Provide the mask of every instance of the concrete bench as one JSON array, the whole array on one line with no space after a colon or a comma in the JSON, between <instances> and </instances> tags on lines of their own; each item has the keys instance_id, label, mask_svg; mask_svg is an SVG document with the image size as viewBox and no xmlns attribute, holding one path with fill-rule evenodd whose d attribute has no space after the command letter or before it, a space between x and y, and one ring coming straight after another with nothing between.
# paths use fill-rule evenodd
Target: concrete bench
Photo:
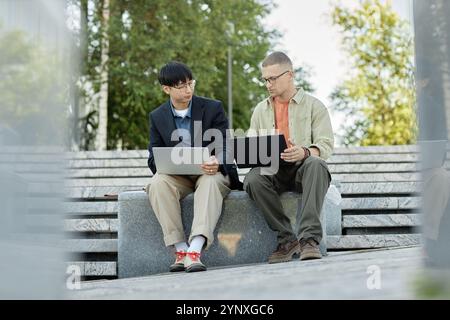
<instances>
[{"instance_id":1,"label":"concrete bench","mask_svg":"<svg viewBox=\"0 0 450 320\"><path fill-rule=\"evenodd\" d=\"M419 199L421 180L417 165L419 155L417 146L375 146L367 147L336 148L332 157L327 161L333 180L340 182L342 218L340 235L327 235L327 247L329 251L342 250L352 250L417 245L421 236L416 227L420 226ZM67 153L67 177L64 190L55 185L55 192L64 192L66 199L64 205L65 216L64 230L67 236L66 247L71 254L67 264L79 266L84 279L112 279L117 277L118 243L120 241L118 216L119 208L117 195L123 192L142 191L143 187L151 181L151 174L147 167L147 150L130 150L128 151L92 151ZM28 153L24 158L26 162L19 174L30 183L29 196L34 199L44 192L42 186L48 184L28 171L30 157ZM29 209L38 212L45 212L45 202ZM12 160L5 154L3 161L17 161L17 155ZM242 180L247 170L238 170ZM33 155L37 163L41 162L40 155ZM450 169L450 162L446 161L446 167Z\"/></svg>"},{"instance_id":2,"label":"concrete bench","mask_svg":"<svg viewBox=\"0 0 450 320\"><path fill-rule=\"evenodd\" d=\"M270 254L276 247L276 233L269 229L261 213L245 192L241 191L233 191L225 198L221 216L215 232L216 240L211 247L203 256L202 260L208 267L238 265L265 262ZM166 272L174 259L174 255L165 247L161 228L151 207L146 192L123 192L119 196L118 269L119 278L134 277ZM325 200L321 215L324 237L320 244L322 254L326 256L326 235L341 235L341 211L340 207L332 203L329 196ZM283 207L289 215L294 227L298 204L301 204L301 195L293 193L284 193L282 197ZM186 230L190 230L193 218L193 196L192 194L181 201L183 223Z\"/></svg>"}]
</instances>

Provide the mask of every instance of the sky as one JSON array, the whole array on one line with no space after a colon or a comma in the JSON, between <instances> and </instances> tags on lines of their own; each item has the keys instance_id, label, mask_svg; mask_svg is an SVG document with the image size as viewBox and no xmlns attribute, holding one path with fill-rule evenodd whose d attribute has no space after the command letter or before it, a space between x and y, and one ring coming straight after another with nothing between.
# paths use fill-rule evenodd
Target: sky
<instances>
[{"instance_id":1,"label":"sky","mask_svg":"<svg viewBox=\"0 0 450 320\"><path fill-rule=\"evenodd\" d=\"M277 30L282 34L282 38L278 46L273 50L281 50L288 54L293 61L295 67L307 65L312 68L311 82L316 90L314 95L328 106L330 102L328 97L338 83L344 79L347 69L345 61L345 55L341 49L339 34L331 24L331 20L329 16L331 5L335 1L329 0L273 0L277 6L266 20L266 28ZM410 0L391 0L394 9L402 18L411 19ZM344 120L342 115L330 111L334 128L336 132ZM340 0L344 5L351 6L357 5L358 1L354 0Z\"/></svg>"}]
</instances>

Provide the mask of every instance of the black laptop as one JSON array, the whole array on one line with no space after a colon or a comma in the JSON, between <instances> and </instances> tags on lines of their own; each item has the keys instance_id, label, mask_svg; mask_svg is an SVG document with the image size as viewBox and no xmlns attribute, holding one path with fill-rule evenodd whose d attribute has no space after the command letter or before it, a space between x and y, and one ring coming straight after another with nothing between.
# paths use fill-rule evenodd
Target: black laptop
<instances>
[{"instance_id":1,"label":"black laptop","mask_svg":"<svg viewBox=\"0 0 450 320\"><path fill-rule=\"evenodd\" d=\"M276 135L272 135L241 137L234 137L234 158L238 167L241 168L270 167L278 160L278 165L292 165L292 164L281 159L280 155L287 147L285 138L283 134L278 134Z\"/></svg>"}]
</instances>

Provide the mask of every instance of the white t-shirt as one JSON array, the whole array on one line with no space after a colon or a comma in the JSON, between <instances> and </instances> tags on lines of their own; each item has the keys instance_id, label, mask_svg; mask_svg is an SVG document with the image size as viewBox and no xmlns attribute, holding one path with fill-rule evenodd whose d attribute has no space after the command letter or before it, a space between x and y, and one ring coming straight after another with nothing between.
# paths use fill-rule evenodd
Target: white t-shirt
<instances>
[{"instance_id":1,"label":"white t-shirt","mask_svg":"<svg viewBox=\"0 0 450 320\"><path fill-rule=\"evenodd\" d=\"M174 108L173 110L177 116L182 117L180 118L185 118L185 117L187 114L189 110L189 108L182 110L178 110Z\"/></svg>"}]
</instances>

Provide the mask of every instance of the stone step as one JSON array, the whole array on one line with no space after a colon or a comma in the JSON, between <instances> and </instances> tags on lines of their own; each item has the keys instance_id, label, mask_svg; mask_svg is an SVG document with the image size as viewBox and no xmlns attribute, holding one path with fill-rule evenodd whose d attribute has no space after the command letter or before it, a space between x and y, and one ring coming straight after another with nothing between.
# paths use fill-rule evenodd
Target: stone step
<instances>
[{"instance_id":1,"label":"stone step","mask_svg":"<svg viewBox=\"0 0 450 320\"><path fill-rule=\"evenodd\" d=\"M335 149L333 154L374 154L395 153L401 153L399 154L408 153L417 153L421 151L418 145L396 145L394 146L367 146L351 147L353 146L347 147L339 147ZM450 151L450 142L447 142L447 148L446 146L447 151Z\"/></svg>"},{"instance_id":2,"label":"stone step","mask_svg":"<svg viewBox=\"0 0 450 320\"><path fill-rule=\"evenodd\" d=\"M334 149L333 156L340 155L365 155L378 154L382 155L391 154L406 154L417 153L420 151L418 145L402 145L400 146L378 146L356 147L339 147ZM146 159L148 156L148 150L113 150L111 151L93 151L67 152L65 155L67 159L129 159L133 158L138 159ZM15 154L19 153L32 154L38 154L39 152L26 151L22 152L12 150L8 151L3 149L2 154L14 153ZM446 149L450 151L450 142Z\"/></svg>"},{"instance_id":3,"label":"stone step","mask_svg":"<svg viewBox=\"0 0 450 320\"><path fill-rule=\"evenodd\" d=\"M67 159L100 159L129 158L145 158L149 155L147 150L113 150L111 151L92 151L70 152L63 153ZM397 153L401 154L408 153L416 153L420 151L418 145L400 145L396 146L375 146L353 147L337 147L334 151L334 155L347 154L382 154ZM58 155L62 154L62 148L52 147L16 147L4 146L0 152L1 156L10 154L27 156L46 155ZM448 151L450 149L448 145L447 147Z\"/></svg>"},{"instance_id":4,"label":"stone step","mask_svg":"<svg viewBox=\"0 0 450 320\"><path fill-rule=\"evenodd\" d=\"M385 173L414 172L418 172L417 163L364 163L362 164L331 164L328 166L331 174L338 173ZM145 168L108 168L86 169L68 169L65 174L67 178L108 178L106 177L115 178L122 177L126 178L133 177L151 177L151 173L149 169L144 167ZM242 174L246 171L242 170Z\"/></svg>"},{"instance_id":5,"label":"stone step","mask_svg":"<svg viewBox=\"0 0 450 320\"><path fill-rule=\"evenodd\" d=\"M149 169L144 167L142 168L126 168L128 169L118 168L82 169L70 169L66 171L66 178L97 178L116 177L114 178L121 177L151 177L151 173Z\"/></svg>"},{"instance_id":6,"label":"stone step","mask_svg":"<svg viewBox=\"0 0 450 320\"><path fill-rule=\"evenodd\" d=\"M116 159L96 159L68 160L68 167L73 169L90 168L131 168L135 167L140 168L147 168L147 158L137 158L123 159L120 158Z\"/></svg>"},{"instance_id":7,"label":"stone step","mask_svg":"<svg viewBox=\"0 0 450 320\"><path fill-rule=\"evenodd\" d=\"M117 218L112 219L108 218L101 219L97 218L95 219L65 219L64 224L64 231L69 232L84 232L107 233L118 233L118 223L119 223Z\"/></svg>"},{"instance_id":8,"label":"stone step","mask_svg":"<svg viewBox=\"0 0 450 320\"><path fill-rule=\"evenodd\" d=\"M340 191L342 195L355 195L368 194L385 195L389 196L389 194L407 194L420 193L422 186L422 182L361 182L359 183L340 183Z\"/></svg>"},{"instance_id":9,"label":"stone step","mask_svg":"<svg viewBox=\"0 0 450 320\"><path fill-rule=\"evenodd\" d=\"M363 163L359 164L330 164L329 169L331 173L346 173L353 172L357 173L386 172L390 173L393 172L421 172L420 163ZM449 170L450 168L450 161L446 161L443 166L444 169Z\"/></svg>"},{"instance_id":10,"label":"stone step","mask_svg":"<svg viewBox=\"0 0 450 320\"><path fill-rule=\"evenodd\" d=\"M353 147L339 147L334 149L334 154L372 154L395 153L416 153L420 151L418 145L398 145L396 146L375 146Z\"/></svg>"},{"instance_id":11,"label":"stone step","mask_svg":"<svg viewBox=\"0 0 450 320\"><path fill-rule=\"evenodd\" d=\"M415 227L421 225L421 214L359 214L357 215L344 215L343 217L342 228L361 228L384 227ZM92 219L65 219L64 224L64 231L69 232L84 232L107 233L114 233L118 232L118 218L94 218Z\"/></svg>"},{"instance_id":12,"label":"stone step","mask_svg":"<svg viewBox=\"0 0 450 320\"><path fill-rule=\"evenodd\" d=\"M343 215L342 228L356 228L379 227L416 227L421 225L421 214L374 214L370 215Z\"/></svg>"},{"instance_id":13,"label":"stone step","mask_svg":"<svg viewBox=\"0 0 450 320\"><path fill-rule=\"evenodd\" d=\"M390 247L411 246L420 244L421 234L381 234L379 235L353 235L327 236L327 246L329 250L370 249ZM118 240L116 239L71 239L69 240L65 240L65 247L69 252L86 253L103 253L107 252L112 253L117 252Z\"/></svg>"},{"instance_id":14,"label":"stone step","mask_svg":"<svg viewBox=\"0 0 450 320\"><path fill-rule=\"evenodd\" d=\"M336 173L332 174L333 180L344 182L365 182L369 181L374 182L386 182L419 181L421 180L420 173L411 173L406 172L402 173ZM68 187L82 187L86 186L93 187L113 187L117 186L124 187L143 187L151 182L151 175L143 178L139 177L130 178L126 177L120 178L86 178L68 179L64 181L64 185ZM245 177L245 173L240 173L240 177L242 181Z\"/></svg>"},{"instance_id":15,"label":"stone step","mask_svg":"<svg viewBox=\"0 0 450 320\"><path fill-rule=\"evenodd\" d=\"M147 158L148 156L148 150L115 150L113 151L94 151L72 152L65 153L68 159L113 159ZM356 147L339 147L334 150L334 155L361 154L383 154L396 153L400 154L415 153L419 152L418 145L402 145L400 146L378 146Z\"/></svg>"},{"instance_id":16,"label":"stone step","mask_svg":"<svg viewBox=\"0 0 450 320\"><path fill-rule=\"evenodd\" d=\"M398 176L405 175L405 173L416 174L420 172L420 164L416 162L393 162L377 163L373 162L367 163L358 163L353 162L349 163L329 163L328 166L330 171L333 175L358 173L369 174L382 174L387 176L388 178ZM102 167L94 167L90 168L86 167L80 168L68 168L64 173L67 178L76 179L114 178L143 177L149 178L153 175L146 166L131 166L129 167L112 167L108 168ZM63 169L57 170L52 168L50 171L34 172L28 171L18 172L25 177L32 177L36 174L56 174L61 173ZM250 169L238 169L238 175L244 175L248 173ZM450 160L446 160L443 168L450 169Z\"/></svg>"},{"instance_id":17,"label":"stone step","mask_svg":"<svg viewBox=\"0 0 450 320\"><path fill-rule=\"evenodd\" d=\"M411 172L407 172L375 173L365 173L352 172L348 173L332 173L332 179L343 182L368 182L366 181L375 182L400 182L421 181L421 176L419 172L409 173Z\"/></svg>"},{"instance_id":18,"label":"stone step","mask_svg":"<svg viewBox=\"0 0 450 320\"><path fill-rule=\"evenodd\" d=\"M328 165L357 164L373 164L394 163L392 164L401 163L419 163L419 154L388 154L383 156L375 155L336 155L327 160ZM97 159L75 160L71 160L67 163L57 163L61 168L76 169L89 169L112 168L121 168L125 170L133 168L139 168L147 170L147 161L146 157L141 159ZM32 169L36 169L33 164L28 163L16 168L23 168L22 171L29 171ZM446 167L448 167L450 162L450 153L447 153ZM42 170L48 167L48 166L42 168Z\"/></svg>"},{"instance_id":19,"label":"stone step","mask_svg":"<svg viewBox=\"0 0 450 320\"><path fill-rule=\"evenodd\" d=\"M416 163L365 163L361 164L332 164L328 165L329 170L332 174L335 173L363 173L386 172L414 172L418 171L418 167Z\"/></svg>"},{"instance_id":20,"label":"stone step","mask_svg":"<svg viewBox=\"0 0 450 320\"><path fill-rule=\"evenodd\" d=\"M382 197L378 198L342 198L341 209L344 210L356 210L379 209L416 209L420 208L420 197Z\"/></svg>"},{"instance_id":21,"label":"stone step","mask_svg":"<svg viewBox=\"0 0 450 320\"><path fill-rule=\"evenodd\" d=\"M85 277L94 276L102 276L117 277L117 261L70 261L66 263L66 269L71 275L73 271L74 272L72 268L75 267L79 268L80 276L87 276Z\"/></svg>"},{"instance_id":22,"label":"stone step","mask_svg":"<svg viewBox=\"0 0 450 320\"><path fill-rule=\"evenodd\" d=\"M65 198L88 199L103 199L110 195L117 196L119 193L129 191L138 191L143 190L143 187L140 188L138 187L118 186L120 187L79 187L65 188Z\"/></svg>"},{"instance_id":23,"label":"stone step","mask_svg":"<svg viewBox=\"0 0 450 320\"><path fill-rule=\"evenodd\" d=\"M331 164L370 163L398 163L419 162L419 154L413 153L409 154L386 154L381 156L376 154L356 154L334 155L327 160L327 163ZM136 158L124 159L120 158L114 159L83 159L69 160L64 164L69 168L75 169L88 168L147 168L147 157L143 158Z\"/></svg>"},{"instance_id":24,"label":"stone step","mask_svg":"<svg viewBox=\"0 0 450 320\"><path fill-rule=\"evenodd\" d=\"M367 182L362 182L360 183L341 183L340 191L343 195L364 194L408 194L420 192L421 182L375 182L371 183ZM120 192L142 190L143 188L143 184L139 187L120 186L102 187L77 187L65 188L65 196L69 198L83 198L100 199L107 195L118 195Z\"/></svg>"},{"instance_id":25,"label":"stone step","mask_svg":"<svg viewBox=\"0 0 450 320\"><path fill-rule=\"evenodd\" d=\"M359 163L394 163L401 162L399 163L412 162L419 162L420 158L418 153L409 153L401 154L396 153L392 154L386 154L382 155L376 154L340 154L332 155L326 162L330 164Z\"/></svg>"},{"instance_id":26,"label":"stone step","mask_svg":"<svg viewBox=\"0 0 450 320\"><path fill-rule=\"evenodd\" d=\"M135 158L140 159L148 157L148 150L112 150L110 151L92 151L70 152L66 153L66 158L69 159L126 159L130 159Z\"/></svg>"},{"instance_id":27,"label":"stone step","mask_svg":"<svg viewBox=\"0 0 450 320\"><path fill-rule=\"evenodd\" d=\"M419 208L420 201L420 197L365 197L361 198L343 198L341 205L342 210L364 210L387 209L391 210L396 209L415 209ZM118 211L118 205L117 201L85 201L81 202L64 202L64 212L68 214L85 215L95 215L116 214ZM362 190L364 194L366 190ZM369 190L370 186L367 187Z\"/></svg>"},{"instance_id":28,"label":"stone step","mask_svg":"<svg viewBox=\"0 0 450 320\"><path fill-rule=\"evenodd\" d=\"M87 178L69 179L65 180L65 186L68 187L87 187L85 186L92 187L142 187L148 184L151 180L150 174L148 177L140 178L141 177L130 178L126 177L120 178Z\"/></svg>"},{"instance_id":29,"label":"stone step","mask_svg":"<svg viewBox=\"0 0 450 320\"><path fill-rule=\"evenodd\" d=\"M329 250L337 249L341 250L364 249L370 249L394 247L412 246L419 245L421 241L421 234L384 234L382 235L354 235L332 236L327 237L327 242Z\"/></svg>"}]
</instances>

